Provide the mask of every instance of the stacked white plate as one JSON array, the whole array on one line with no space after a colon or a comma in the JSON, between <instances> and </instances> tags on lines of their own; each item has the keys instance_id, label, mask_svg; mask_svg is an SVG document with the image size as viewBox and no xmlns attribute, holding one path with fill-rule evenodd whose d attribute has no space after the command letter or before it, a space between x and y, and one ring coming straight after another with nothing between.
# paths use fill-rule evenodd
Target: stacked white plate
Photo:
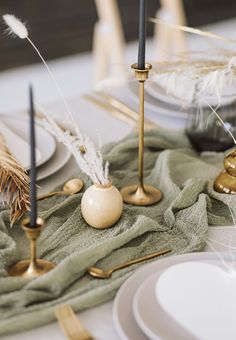
<instances>
[{"instance_id":1,"label":"stacked white plate","mask_svg":"<svg viewBox=\"0 0 236 340\"><path fill-rule=\"evenodd\" d=\"M224 333L227 340L236 339L235 325L236 317L234 309L236 310L236 294L233 289L236 278L235 268L229 273L224 270L232 267L232 253L222 253L202 252L166 257L146 265L134 273L121 287L114 301L113 316L116 329L121 339L138 340L153 339L178 340L203 339L212 340L221 339ZM191 270L194 266L202 267L206 275L191 275ZM178 269L178 264L184 265L182 272ZM212 271L214 279L206 276ZM199 300L200 295L204 296L204 301ZM186 281L186 276L190 283L188 287ZM228 300L228 305L224 302ZM203 283L207 285L202 287Z\"/></svg>"},{"instance_id":2,"label":"stacked white plate","mask_svg":"<svg viewBox=\"0 0 236 340\"><path fill-rule=\"evenodd\" d=\"M42 122L40 120L36 120L35 128L36 140L36 155L37 177L38 182L54 174L65 166L70 159L71 155L67 148L62 143L58 143L50 133L44 129ZM30 167L30 154L29 131L29 118L22 115L10 115L0 114L0 134L2 134L11 152L28 171Z\"/></svg>"},{"instance_id":3,"label":"stacked white plate","mask_svg":"<svg viewBox=\"0 0 236 340\"><path fill-rule=\"evenodd\" d=\"M197 108L188 104L184 98L178 98L173 95L168 93L167 89L160 84L151 80L150 80L145 83L145 114L148 118L152 120L158 124L164 127L176 129L180 128L184 128L188 118L197 113ZM139 92L138 85L137 81L131 81L128 86L130 102L131 100L137 107L139 99ZM235 100L236 96L235 89L229 88L221 99L220 106L227 106L232 104ZM217 98L212 96L208 96L204 99L207 101L202 103L202 106L208 107L206 102L215 108L219 103Z\"/></svg>"}]
</instances>

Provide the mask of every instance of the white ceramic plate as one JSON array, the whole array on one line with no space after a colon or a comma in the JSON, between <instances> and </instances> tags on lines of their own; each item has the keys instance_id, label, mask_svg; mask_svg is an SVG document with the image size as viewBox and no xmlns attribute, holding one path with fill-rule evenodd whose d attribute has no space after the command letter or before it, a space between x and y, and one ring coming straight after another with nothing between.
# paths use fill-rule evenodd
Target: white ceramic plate
<instances>
[{"instance_id":1,"label":"white ceramic plate","mask_svg":"<svg viewBox=\"0 0 236 340\"><path fill-rule=\"evenodd\" d=\"M179 99L169 94L167 94L166 90L161 86L155 82L150 80L145 85L145 91L151 96L157 100L174 106L179 107L183 106L184 103Z\"/></svg>"},{"instance_id":2,"label":"white ceramic plate","mask_svg":"<svg viewBox=\"0 0 236 340\"><path fill-rule=\"evenodd\" d=\"M158 277L155 288L156 297L157 301L166 313L187 331L193 335L195 339L220 340L224 339L231 340L236 340L236 293L235 288L236 284L235 265L235 252L232 252L232 260L228 262L222 260L212 264L203 261L195 262L191 261L178 264L170 267Z\"/></svg>"},{"instance_id":3,"label":"white ceramic plate","mask_svg":"<svg viewBox=\"0 0 236 340\"><path fill-rule=\"evenodd\" d=\"M190 113L185 109L183 109L179 106L173 105L162 101L152 97L152 96L145 91L145 105L146 109L161 115L178 118L183 120L186 121L187 117L188 119ZM128 87L130 91L130 96L137 104L139 100L138 93L138 83L134 81L130 81L132 82L129 82Z\"/></svg>"},{"instance_id":4,"label":"white ceramic plate","mask_svg":"<svg viewBox=\"0 0 236 340\"><path fill-rule=\"evenodd\" d=\"M56 150L50 161L41 166L37 169L37 181L40 181L54 174L64 167L67 163L71 157L71 153L69 151L62 143L56 142Z\"/></svg>"},{"instance_id":5,"label":"white ceramic plate","mask_svg":"<svg viewBox=\"0 0 236 340\"><path fill-rule=\"evenodd\" d=\"M161 85L156 82L152 81L150 81L145 84L145 89L148 94L158 101L161 101L170 105L177 106L175 107L180 107L189 106L187 103L183 97L183 99L175 97L170 94L167 94L166 90ZM225 96L222 96L221 101L221 106L225 105L229 105L233 103L235 100L236 96L235 89L234 89L230 91L230 88L228 88ZM218 100L216 97L210 96L206 96L206 102L212 106L217 106L218 104ZM208 105L203 103L203 107ZM194 106L195 105L190 105L190 106Z\"/></svg>"},{"instance_id":6,"label":"white ceramic plate","mask_svg":"<svg viewBox=\"0 0 236 340\"><path fill-rule=\"evenodd\" d=\"M56 150L56 143L53 137L42 127L36 122L35 135L36 133L36 144L41 156L39 160L36 165L38 167L44 164L52 157ZM29 122L27 118L19 116L13 115L15 116L2 114L1 119L13 132L17 134L23 139L28 141L29 131ZM28 157L30 157L30 148L29 153ZM27 163L30 164L30 162Z\"/></svg>"},{"instance_id":7,"label":"white ceramic plate","mask_svg":"<svg viewBox=\"0 0 236 340\"><path fill-rule=\"evenodd\" d=\"M156 260L156 261L146 265L134 273L122 286L118 292L115 299L113 309L113 318L116 329L119 335L122 340L147 340L148 336L143 332L146 331L149 336L154 335L156 339L163 339L167 340L170 339L165 335L169 333L166 327L166 315L162 310L162 319L159 319L159 314L155 314L155 323L158 324L158 336L153 332L153 328L143 320L139 327L133 315L133 302L136 292L144 281L154 275L154 272L157 275L161 273L169 267L175 264L188 261L205 261L210 263L219 261L218 255L212 252L203 252L199 253L184 254L177 256L171 256ZM156 277L155 277L153 289L153 300L149 306L150 311L157 305L157 302L153 308L153 301L156 301L155 290ZM226 261L231 261L232 258L230 253L220 253ZM172 327L172 322L168 324L168 328ZM149 291L146 291L148 298L150 297ZM171 340L179 338L173 336ZM141 326L143 327L143 331L141 330ZM184 338L180 339L184 340Z\"/></svg>"}]
</instances>

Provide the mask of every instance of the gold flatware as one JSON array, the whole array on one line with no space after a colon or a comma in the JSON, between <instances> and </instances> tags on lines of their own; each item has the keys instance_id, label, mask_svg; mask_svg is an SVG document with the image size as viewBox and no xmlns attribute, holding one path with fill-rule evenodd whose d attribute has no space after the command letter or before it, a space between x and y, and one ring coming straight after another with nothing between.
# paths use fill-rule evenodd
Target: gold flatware
<instances>
[{"instance_id":1,"label":"gold flatware","mask_svg":"<svg viewBox=\"0 0 236 340\"><path fill-rule=\"evenodd\" d=\"M58 320L59 324L68 340L92 340L93 338L91 334L86 330L79 320L70 306L66 304L59 306L55 308L55 314Z\"/></svg>"},{"instance_id":2,"label":"gold flatware","mask_svg":"<svg viewBox=\"0 0 236 340\"><path fill-rule=\"evenodd\" d=\"M150 259L169 253L173 250L169 249L168 250L164 250L146 255L142 257L129 261L126 262L122 264L109 269L110 270L105 270L95 267L91 267L88 269L88 273L92 276L96 278L106 279L111 277L112 273L120 269L122 269L134 264L136 264L144 261Z\"/></svg>"},{"instance_id":3,"label":"gold flatware","mask_svg":"<svg viewBox=\"0 0 236 340\"><path fill-rule=\"evenodd\" d=\"M42 195L37 198L37 200L41 200L57 195L72 195L78 193L83 187L83 181L79 179L75 178L68 181L64 184L62 191L52 192Z\"/></svg>"},{"instance_id":4,"label":"gold flatware","mask_svg":"<svg viewBox=\"0 0 236 340\"><path fill-rule=\"evenodd\" d=\"M137 122L138 122L139 118L139 113L134 110L126 104L115 97L109 94L102 92L96 92L97 95L103 98L103 100L106 100L108 104L117 109L128 116L129 117L133 119ZM146 118L145 119L145 128L147 129L155 128L157 125L153 122Z\"/></svg>"},{"instance_id":5,"label":"gold flatware","mask_svg":"<svg viewBox=\"0 0 236 340\"><path fill-rule=\"evenodd\" d=\"M134 125L137 123L137 119L135 119L126 115L125 113L115 108L111 105L99 99L92 95L87 94L82 96L84 99L92 103L105 110L109 112L116 118L129 124Z\"/></svg>"},{"instance_id":6,"label":"gold flatware","mask_svg":"<svg viewBox=\"0 0 236 340\"><path fill-rule=\"evenodd\" d=\"M102 92L97 92L95 93L103 98L103 99L107 100L108 103L122 112L126 113L129 116L136 121L139 119L139 113L132 109L127 105L123 102L119 100L115 97L109 94Z\"/></svg>"}]
</instances>

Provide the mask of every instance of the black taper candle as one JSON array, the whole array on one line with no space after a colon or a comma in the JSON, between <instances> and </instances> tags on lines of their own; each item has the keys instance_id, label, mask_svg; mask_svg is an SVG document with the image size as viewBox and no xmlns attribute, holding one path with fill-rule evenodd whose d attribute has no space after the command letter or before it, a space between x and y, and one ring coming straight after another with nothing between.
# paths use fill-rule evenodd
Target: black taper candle
<instances>
[{"instance_id":1,"label":"black taper candle","mask_svg":"<svg viewBox=\"0 0 236 340\"><path fill-rule=\"evenodd\" d=\"M141 70L145 69L145 53L146 33L146 8L147 4L146 0L140 0L139 15L139 39L138 58L138 69L142 69Z\"/></svg>"},{"instance_id":2,"label":"black taper candle","mask_svg":"<svg viewBox=\"0 0 236 340\"><path fill-rule=\"evenodd\" d=\"M36 188L36 167L35 146L35 121L34 123L35 112L34 108L33 91L31 84L29 88L30 106L30 155L31 159L30 180L30 227L36 227L37 211L37 207Z\"/></svg>"}]
</instances>

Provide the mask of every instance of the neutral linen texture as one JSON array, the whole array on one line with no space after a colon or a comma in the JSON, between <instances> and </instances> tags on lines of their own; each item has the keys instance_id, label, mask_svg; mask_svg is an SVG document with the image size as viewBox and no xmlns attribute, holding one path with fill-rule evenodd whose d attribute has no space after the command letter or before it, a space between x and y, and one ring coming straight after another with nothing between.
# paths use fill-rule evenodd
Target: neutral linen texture
<instances>
[{"instance_id":1,"label":"neutral linen texture","mask_svg":"<svg viewBox=\"0 0 236 340\"><path fill-rule=\"evenodd\" d=\"M80 207L82 193L70 197L60 196L51 198L39 203L39 215L45 219L46 225L38 241L38 256L54 262L58 265L53 271L39 278L29 281L25 279L8 277L6 269L16 261L28 257L28 243L23 232L19 226L9 227L9 210L1 206L0 215L0 335L27 330L47 323L55 319L54 308L57 304L68 303L77 311L102 303L112 298L120 286L139 265L135 265L114 273L110 279L102 280L91 278L86 272L86 268L95 265L106 268L154 251L171 248L173 254L198 251L204 247L209 225L222 225L233 224L229 208L234 212L236 207L236 197L217 193L213 189L213 180L222 167L223 154L211 153L204 153L200 155L194 151L184 133L160 130L146 131L145 140L145 182L158 187L164 192L164 198L159 204L148 207L138 207L125 205L123 215L117 224L111 228L103 230L97 230L88 226L82 218ZM113 184L119 188L137 182L137 153L138 137L134 133L118 143L110 144L104 148L104 156L110 163L110 171ZM75 174L85 181L85 189L92 183L77 170Z\"/></svg>"}]
</instances>

